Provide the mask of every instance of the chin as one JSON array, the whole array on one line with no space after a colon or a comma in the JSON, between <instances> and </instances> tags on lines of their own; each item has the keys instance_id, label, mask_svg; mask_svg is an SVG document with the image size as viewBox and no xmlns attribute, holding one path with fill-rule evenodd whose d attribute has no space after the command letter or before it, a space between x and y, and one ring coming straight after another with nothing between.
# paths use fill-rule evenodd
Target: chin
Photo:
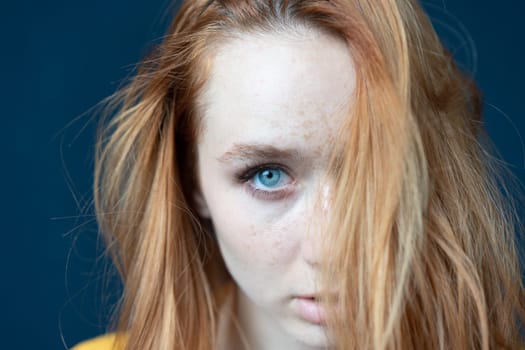
<instances>
[{"instance_id":1,"label":"chin","mask_svg":"<svg viewBox=\"0 0 525 350\"><path fill-rule=\"evenodd\" d=\"M332 340L328 336L326 327L302 321L303 320L297 320L291 325L288 330L295 339L304 346L305 349L317 349L322 350L329 349L333 348L334 344Z\"/></svg>"}]
</instances>

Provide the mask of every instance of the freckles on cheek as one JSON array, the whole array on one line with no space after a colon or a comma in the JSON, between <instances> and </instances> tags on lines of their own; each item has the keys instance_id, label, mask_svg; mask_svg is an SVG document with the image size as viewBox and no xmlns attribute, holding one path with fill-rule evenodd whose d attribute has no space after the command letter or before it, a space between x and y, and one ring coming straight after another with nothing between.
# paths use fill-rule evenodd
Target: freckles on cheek
<instances>
[{"instance_id":1,"label":"freckles on cheek","mask_svg":"<svg viewBox=\"0 0 525 350\"><path fill-rule=\"evenodd\" d=\"M225 220L220 220L215 222L215 227L217 236L226 259L233 259L239 263L245 263L257 266L270 268L281 264L290 254L290 248L285 239L286 233L282 228L256 216L245 216L240 218L238 214L228 217L233 218L229 221Z\"/></svg>"},{"instance_id":2,"label":"freckles on cheek","mask_svg":"<svg viewBox=\"0 0 525 350\"><path fill-rule=\"evenodd\" d=\"M262 233L261 228L258 223L248 217L239 218L239 214L235 215L232 212L232 215L228 217L233 218L229 221L215 220L215 226L217 237L230 252L241 257L247 256L256 258L260 254L261 250L265 250L266 246L272 238Z\"/></svg>"},{"instance_id":3,"label":"freckles on cheek","mask_svg":"<svg viewBox=\"0 0 525 350\"><path fill-rule=\"evenodd\" d=\"M288 238L293 237L294 227L298 227L293 221L287 206L280 205L272 202L265 202L254 198L243 189L239 188L232 188L231 184L218 181L211 184L207 182L205 189L206 198L217 239L225 261L231 269L233 265L256 269L263 274L265 270L271 271L275 267L280 266L290 259L293 242Z\"/></svg>"}]
</instances>

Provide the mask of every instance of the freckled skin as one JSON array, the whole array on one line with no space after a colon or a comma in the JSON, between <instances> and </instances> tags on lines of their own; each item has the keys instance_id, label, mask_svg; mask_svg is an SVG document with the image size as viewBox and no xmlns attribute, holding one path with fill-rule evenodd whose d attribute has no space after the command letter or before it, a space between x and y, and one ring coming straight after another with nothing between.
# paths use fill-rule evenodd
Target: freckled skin
<instances>
[{"instance_id":1,"label":"freckled skin","mask_svg":"<svg viewBox=\"0 0 525 350\"><path fill-rule=\"evenodd\" d=\"M316 198L323 198L323 208L329 210L327 193L332 190L328 184L321 184L329 158L329 148L347 115L355 85L355 72L350 51L344 42L313 30L303 30L304 37L283 38L283 34L245 35L225 43L213 59L211 74L201 97L208 107L204 114L204 128L198 144L198 174L202 192L194 194L200 199L202 215L211 218L222 255L230 272L239 288L239 317L253 349L325 349L331 347L321 326L308 323L299 317L291 302L294 295L318 292L315 282L319 273L317 265L323 214L315 205ZM239 143L269 144L277 147L296 149L301 156L300 161L285 165L291 169L293 182L289 184L291 195L280 199L264 199L253 196L247 185L236 180L235 174L243 168L244 163L226 163L218 161L219 157Z\"/></svg>"}]
</instances>

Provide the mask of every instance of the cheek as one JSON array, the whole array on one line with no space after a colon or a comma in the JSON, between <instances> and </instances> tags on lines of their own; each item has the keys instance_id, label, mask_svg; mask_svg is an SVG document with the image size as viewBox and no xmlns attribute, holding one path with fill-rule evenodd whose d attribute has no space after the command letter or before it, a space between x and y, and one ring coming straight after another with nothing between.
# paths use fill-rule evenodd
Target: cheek
<instances>
[{"instance_id":1,"label":"cheek","mask_svg":"<svg viewBox=\"0 0 525 350\"><path fill-rule=\"evenodd\" d=\"M214 223L221 253L228 270L240 288L256 303L260 305L268 305L282 296L289 288L289 281L293 275L292 273L297 254L297 243L290 231L292 226L287 224L288 221L270 222L256 215L249 215L245 212L238 211L236 215L220 216ZM222 220L229 217L231 220Z\"/></svg>"},{"instance_id":2,"label":"cheek","mask_svg":"<svg viewBox=\"0 0 525 350\"><path fill-rule=\"evenodd\" d=\"M291 210L290 205L263 201L253 198L245 191L236 189L232 190L219 185L215 187L208 187L209 191L206 197L216 235L219 242L220 249L226 264L232 275L240 284L242 279L248 283L257 284L256 280L275 280L294 263L297 255L300 232L296 214Z\"/></svg>"},{"instance_id":3,"label":"cheek","mask_svg":"<svg viewBox=\"0 0 525 350\"><path fill-rule=\"evenodd\" d=\"M219 243L225 259L241 264L246 268L258 269L262 270L267 269L278 269L293 262L297 245L297 233L294 228L298 226L291 216L282 215L277 218L268 218L272 211L268 210L255 211L246 205L231 205L228 210L212 212L212 218Z\"/></svg>"}]
</instances>

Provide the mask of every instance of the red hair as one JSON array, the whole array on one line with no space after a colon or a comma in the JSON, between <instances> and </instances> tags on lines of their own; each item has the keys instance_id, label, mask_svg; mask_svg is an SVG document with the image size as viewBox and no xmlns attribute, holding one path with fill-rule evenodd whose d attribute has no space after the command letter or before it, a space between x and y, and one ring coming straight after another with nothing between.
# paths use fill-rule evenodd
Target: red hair
<instances>
[{"instance_id":1,"label":"red hair","mask_svg":"<svg viewBox=\"0 0 525 350\"><path fill-rule=\"evenodd\" d=\"M118 331L126 333L126 350L164 349L213 350L217 336L217 287L226 276L217 248L206 229L207 223L198 218L190 194L195 185L195 146L199 136L202 116L197 96L206 82L215 48L239 33L284 32L307 26L332 34L347 43L356 64L357 82L354 107L336 145L332 167L338 190L334 203L334 211L327 233L325 283L337 284L340 298L328 326L339 349L463 349L516 348L523 343L518 328L525 318L524 293L515 245L513 212L500 191L496 168L479 141L483 135L479 92L471 81L457 69L416 0L193 0L183 2L161 45L142 64L136 77L114 97L113 105L119 112L101 130L96 161L95 202L101 230L125 287L119 311Z\"/></svg>"}]
</instances>

